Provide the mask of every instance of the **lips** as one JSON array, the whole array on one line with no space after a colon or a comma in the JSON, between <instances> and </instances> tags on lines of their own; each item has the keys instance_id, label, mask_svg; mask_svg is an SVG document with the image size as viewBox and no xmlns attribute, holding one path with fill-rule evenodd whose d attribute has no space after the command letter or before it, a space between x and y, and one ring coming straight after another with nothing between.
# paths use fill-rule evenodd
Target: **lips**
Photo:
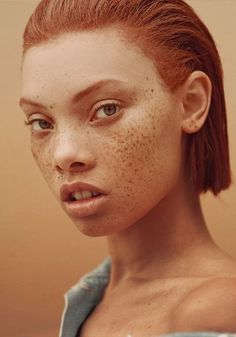
<instances>
[{"instance_id":1,"label":"lips","mask_svg":"<svg viewBox=\"0 0 236 337\"><path fill-rule=\"evenodd\" d=\"M106 195L107 193L103 190L93 185L83 182L77 182L70 184L63 184L60 190L60 197L63 202L71 202L71 194L75 192L81 191L88 190L92 192L96 192L102 194L102 195Z\"/></svg>"}]
</instances>

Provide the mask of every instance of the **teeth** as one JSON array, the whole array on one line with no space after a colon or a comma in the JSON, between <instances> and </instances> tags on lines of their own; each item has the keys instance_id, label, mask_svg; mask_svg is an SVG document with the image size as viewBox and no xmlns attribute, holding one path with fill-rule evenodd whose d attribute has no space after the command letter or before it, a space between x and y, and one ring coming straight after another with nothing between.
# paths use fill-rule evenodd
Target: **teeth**
<instances>
[{"instance_id":1,"label":"teeth","mask_svg":"<svg viewBox=\"0 0 236 337\"><path fill-rule=\"evenodd\" d=\"M73 192L72 195L76 201L77 200L91 198L92 196L96 196L100 194L101 193L95 192L93 192L86 190L83 191Z\"/></svg>"},{"instance_id":2,"label":"teeth","mask_svg":"<svg viewBox=\"0 0 236 337\"><path fill-rule=\"evenodd\" d=\"M83 198L91 198L92 196L92 192L90 191L84 190L86 191L82 191Z\"/></svg>"},{"instance_id":3,"label":"teeth","mask_svg":"<svg viewBox=\"0 0 236 337\"><path fill-rule=\"evenodd\" d=\"M72 196L75 200L79 200L83 198L83 196L81 192L74 192L73 194L72 192Z\"/></svg>"}]
</instances>

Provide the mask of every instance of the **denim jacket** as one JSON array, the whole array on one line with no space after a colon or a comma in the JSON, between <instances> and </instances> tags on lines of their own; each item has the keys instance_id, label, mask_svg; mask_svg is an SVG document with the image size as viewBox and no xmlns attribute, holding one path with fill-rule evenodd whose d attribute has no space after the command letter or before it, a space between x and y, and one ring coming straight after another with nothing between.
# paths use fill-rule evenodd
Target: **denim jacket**
<instances>
[{"instance_id":1,"label":"denim jacket","mask_svg":"<svg viewBox=\"0 0 236 337\"><path fill-rule=\"evenodd\" d=\"M71 287L65 295L65 307L62 316L59 337L75 337L83 323L94 307L98 304L101 299L106 286L108 284L111 265L111 258L107 257L99 266L83 276L78 283ZM163 337L236 337L236 333L207 332L180 332L163 335ZM104 337L110 337L109 335Z\"/></svg>"}]
</instances>

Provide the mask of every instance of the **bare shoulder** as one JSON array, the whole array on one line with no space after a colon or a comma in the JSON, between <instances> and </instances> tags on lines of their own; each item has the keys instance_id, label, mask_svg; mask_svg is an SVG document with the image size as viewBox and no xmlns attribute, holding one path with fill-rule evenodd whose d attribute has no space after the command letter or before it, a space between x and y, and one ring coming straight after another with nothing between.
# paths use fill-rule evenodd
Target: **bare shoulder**
<instances>
[{"instance_id":1,"label":"bare shoulder","mask_svg":"<svg viewBox=\"0 0 236 337\"><path fill-rule=\"evenodd\" d=\"M236 332L236 276L234 277L220 277L210 278L202 283L201 285L193 289L178 306L173 315L174 328L178 331L203 331Z\"/></svg>"}]
</instances>

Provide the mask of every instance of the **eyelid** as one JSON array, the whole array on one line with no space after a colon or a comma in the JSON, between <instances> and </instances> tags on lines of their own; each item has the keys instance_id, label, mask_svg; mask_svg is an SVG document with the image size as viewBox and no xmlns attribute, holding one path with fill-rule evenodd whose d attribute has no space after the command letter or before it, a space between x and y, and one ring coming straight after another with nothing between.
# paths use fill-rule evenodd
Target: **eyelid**
<instances>
[{"instance_id":1,"label":"eyelid","mask_svg":"<svg viewBox=\"0 0 236 337\"><path fill-rule=\"evenodd\" d=\"M48 120L37 118L27 121L25 121L25 125L27 126L31 126L32 131L36 133L44 133L48 131L48 130L52 130L53 128L52 123L47 121ZM34 123L37 122L41 122L39 121L43 121L50 124L50 127L43 129L45 128L39 128L39 130L35 130L33 127Z\"/></svg>"},{"instance_id":2,"label":"eyelid","mask_svg":"<svg viewBox=\"0 0 236 337\"><path fill-rule=\"evenodd\" d=\"M26 115L28 115L28 119L29 118L33 116L36 117L34 116L38 116L35 118L50 119L50 118L49 116L44 114L43 112L35 111L33 112L32 112Z\"/></svg>"},{"instance_id":3,"label":"eyelid","mask_svg":"<svg viewBox=\"0 0 236 337\"><path fill-rule=\"evenodd\" d=\"M92 109L94 112L98 110L101 107L107 104L114 104L121 105L123 102L123 104L125 103L121 100L114 99L110 98L111 99L105 99L101 101L99 101L93 105Z\"/></svg>"},{"instance_id":4,"label":"eyelid","mask_svg":"<svg viewBox=\"0 0 236 337\"><path fill-rule=\"evenodd\" d=\"M37 120L44 120L52 124L53 124L53 120L48 116L46 116L46 115L39 112L35 112L33 113L32 113L27 117L29 122Z\"/></svg>"},{"instance_id":5,"label":"eyelid","mask_svg":"<svg viewBox=\"0 0 236 337\"><path fill-rule=\"evenodd\" d=\"M30 126L33 133L40 134L47 132L53 129L53 123L50 118L39 112L34 112L30 114L29 115L25 121L25 123L23 123L27 126ZM44 121L50 124L51 126L48 128L47 129L39 128L39 130L35 130L33 127L34 122L38 122L40 121Z\"/></svg>"},{"instance_id":6,"label":"eyelid","mask_svg":"<svg viewBox=\"0 0 236 337\"><path fill-rule=\"evenodd\" d=\"M103 122L108 119L110 120L116 118L120 111L124 106L121 102L115 99L105 99L107 100L100 101L93 106L92 109L92 114L91 112L90 118L91 122L98 123ZM94 120L94 118L99 110L108 105L114 105L118 107L119 111L113 115L109 116L102 117L96 118Z\"/></svg>"},{"instance_id":7,"label":"eyelid","mask_svg":"<svg viewBox=\"0 0 236 337\"><path fill-rule=\"evenodd\" d=\"M92 108L92 111L95 112L105 105L113 104L121 106L119 105L122 105L122 103L116 99L105 99L107 100L99 101L99 102L94 104Z\"/></svg>"}]
</instances>

